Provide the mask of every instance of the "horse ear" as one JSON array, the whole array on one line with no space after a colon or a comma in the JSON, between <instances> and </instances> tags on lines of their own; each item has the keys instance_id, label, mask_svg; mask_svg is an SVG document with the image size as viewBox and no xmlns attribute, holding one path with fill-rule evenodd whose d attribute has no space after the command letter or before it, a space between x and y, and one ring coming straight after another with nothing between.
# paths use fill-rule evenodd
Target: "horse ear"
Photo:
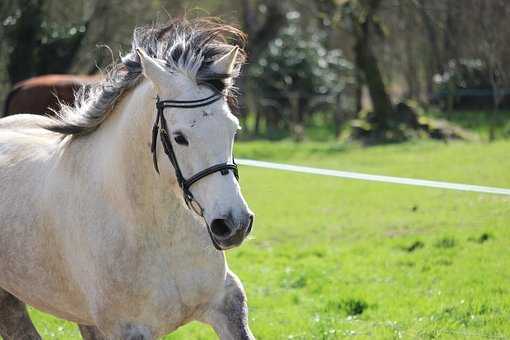
<instances>
[{"instance_id":1,"label":"horse ear","mask_svg":"<svg viewBox=\"0 0 510 340\"><path fill-rule=\"evenodd\" d=\"M163 65L160 64L156 59L151 57L147 55L145 51L137 47L136 52L139 56L142 67L142 71L146 78L152 81L158 87L165 83L168 76L168 72Z\"/></svg>"},{"instance_id":2,"label":"horse ear","mask_svg":"<svg viewBox=\"0 0 510 340\"><path fill-rule=\"evenodd\" d=\"M238 47L234 46L228 53L219 59L213 62L210 67L211 71L218 74L231 75L234 69L237 57L238 51Z\"/></svg>"}]
</instances>

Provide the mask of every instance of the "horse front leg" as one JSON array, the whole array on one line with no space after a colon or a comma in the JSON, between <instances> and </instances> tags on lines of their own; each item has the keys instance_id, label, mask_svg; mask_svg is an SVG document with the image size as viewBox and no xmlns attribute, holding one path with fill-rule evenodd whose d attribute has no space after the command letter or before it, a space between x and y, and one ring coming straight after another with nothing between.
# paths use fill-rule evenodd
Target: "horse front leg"
<instances>
[{"instance_id":1,"label":"horse front leg","mask_svg":"<svg viewBox=\"0 0 510 340\"><path fill-rule=\"evenodd\" d=\"M248 309L246 296L242 284L236 275L228 270L224 290L217 300L212 302L209 307L199 320L200 321L210 324L218 335L221 340L251 340L255 339L248 325Z\"/></svg>"},{"instance_id":2,"label":"horse front leg","mask_svg":"<svg viewBox=\"0 0 510 340\"><path fill-rule=\"evenodd\" d=\"M5 340L42 340L30 319L25 304L14 296L0 288L0 335Z\"/></svg>"}]
</instances>

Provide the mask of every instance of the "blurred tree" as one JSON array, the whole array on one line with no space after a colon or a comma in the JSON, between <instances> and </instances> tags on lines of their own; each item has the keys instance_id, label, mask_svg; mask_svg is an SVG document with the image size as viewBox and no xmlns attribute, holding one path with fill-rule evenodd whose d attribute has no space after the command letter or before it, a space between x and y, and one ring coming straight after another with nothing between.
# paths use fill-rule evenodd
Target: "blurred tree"
<instances>
[{"instance_id":1,"label":"blurred tree","mask_svg":"<svg viewBox=\"0 0 510 340\"><path fill-rule=\"evenodd\" d=\"M507 107L510 67L510 31L505 19L510 13L510 2L506 0L286 0L282 1L260 0L205 0L195 3L185 0L126 1L122 0L79 0L66 2L64 6L61 0L2 0L0 4L0 96L7 91L9 83L41 73L58 72L88 73L108 64L129 45L133 27L166 20L168 14L193 16L220 15L230 23L238 23L248 35L248 62L238 85L244 93L240 120L246 128L247 112L254 113L254 131L259 133L264 123L281 128L291 129L301 125L317 111L324 111L323 117L333 118L337 129L342 120L361 111L361 86L367 89L373 104L372 121L374 130L390 130L399 124L399 114L389 100L436 98L444 83L434 81L448 79L448 107L455 109L459 103L454 93L460 89L482 89L475 84L484 84L487 93L484 98L473 96L462 101L470 108L491 108L495 111ZM333 95L316 94L314 75L306 83L277 56L267 55L280 38L289 53L298 51L300 43L312 49L322 50L310 43L313 35L322 36L319 44L326 52L342 50L341 60L347 59L355 66L356 86L351 85L336 98L339 104L333 105ZM280 78L285 72L289 72L292 81L304 89L275 83L264 83L263 79ZM290 26L297 27L301 38L285 36ZM275 73L269 65L261 66L262 59L276 63L281 69ZM340 71L340 84L345 84L347 72ZM315 56L307 51L305 60L314 60ZM352 112L342 112L341 106L352 108ZM307 64L303 69L307 72L315 68ZM298 46L294 48L286 43L288 39ZM315 99L300 99L301 94ZM110 45L112 50L96 47ZM199 5L202 10L195 9L194 3ZM300 18L292 19L296 12ZM266 106L261 110L260 101Z\"/></svg>"},{"instance_id":2,"label":"blurred tree","mask_svg":"<svg viewBox=\"0 0 510 340\"><path fill-rule=\"evenodd\" d=\"M423 61L425 65L425 72L426 92L428 101L432 98L434 89L433 80L435 74L442 74L444 71L442 61L438 29L433 17L426 6L428 0L417 0L415 4L424 27L426 41L425 41L428 46L425 50L425 60Z\"/></svg>"},{"instance_id":3,"label":"blurred tree","mask_svg":"<svg viewBox=\"0 0 510 340\"><path fill-rule=\"evenodd\" d=\"M154 1L96 0L82 0L86 9L82 15L88 18L89 24L86 35L83 40L80 49L76 54L71 69L71 73L93 73L115 61L119 53L130 49L133 31L136 26L147 25L157 22L165 23L170 15L177 16L185 11L181 0L169 1L158 0Z\"/></svg>"},{"instance_id":4,"label":"blurred tree","mask_svg":"<svg viewBox=\"0 0 510 340\"><path fill-rule=\"evenodd\" d=\"M415 28L416 30L417 12L412 1L410 6L405 6L408 2L405 0L398 0L399 5L397 11L398 15L402 18L398 23L398 33L402 40L401 47L405 61L402 71L407 86L407 90L405 93L405 98L419 98L419 78L418 68L419 50L417 49L416 42L414 38L416 35Z\"/></svg>"},{"instance_id":5,"label":"blurred tree","mask_svg":"<svg viewBox=\"0 0 510 340\"><path fill-rule=\"evenodd\" d=\"M375 129L380 131L383 134L389 127L389 121L394 113L390 98L387 92L379 66L377 59L372 49L374 42L374 35L377 34L379 38L383 37L383 27L377 15L382 0L344 0L342 3L342 11L346 27L353 35L355 39L354 49L355 55L355 63L357 72L361 72L363 77L363 82L367 85L373 106L374 116L373 124L375 125Z\"/></svg>"},{"instance_id":6,"label":"blurred tree","mask_svg":"<svg viewBox=\"0 0 510 340\"><path fill-rule=\"evenodd\" d=\"M250 69L249 76L253 79L257 79L257 88L263 100L261 104L265 113L266 124L270 133L280 129L289 129L296 139L301 139L305 119L326 106L330 109L337 103L337 96L344 88L351 66L339 49L325 49L325 43L327 36L324 31L312 30L308 31L302 27L299 12L293 11L287 13L289 24L274 40L270 42L268 48L260 53L260 57Z\"/></svg>"},{"instance_id":7,"label":"blurred tree","mask_svg":"<svg viewBox=\"0 0 510 340\"><path fill-rule=\"evenodd\" d=\"M286 23L286 17L281 2L269 1L242 0L242 27L249 38L247 48L248 60L244 74L251 74L251 67L258 63L260 54L267 50L271 41L277 36L279 32ZM250 83L250 78L244 75L238 83L239 88L245 94L243 98L244 102L241 108L241 120L245 129L247 129L246 120L249 112L255 112L255 124L253 133L256 135L260 133L261 112L259 112L252 96L256 91L256 85Z\"/></svg>"},{"instance_id":8,"label":"blurred tree","mask_svg":"<svg viewBox=\"0 0 510 340\"><path fill-rule=\"evenodd\" d=\"M42 8L43 0L21 0L13 11L13 15L6 18L3 23L6 41L9 44L10 54L7 64L7 70L10 81L14 83L32 76L36 71L36 67L35 62L37 58L38 47L41 39L40 32L43 19L42 14Z\"/></svg>"},{"instance_id":9,"label":"blurred tree","mask_svg":"<svg viewBox=\"0 0 510 340\"><path fill-rule=\"evenodd\" d=\"M480 65L479 69L484 72L478 78L487 79L485 89L490 89L492 108L492 112L489 136L490 141L494 140L496 127L500 122L497 121L497 112L505 99L507 103L510 101L510 94L508 90L510 86L510 73L508 65L508 61L510 57L510 38L508 26L506 20L510 14L510 6L508 1L502 0L483 1L473 0L466 0L464 4L464 9L459 16L461 20L457 28L469 37L464 44L464 53L476 61Z\"/></svg>"},{"instance_id":10,"label":"blurred tree","mask_svg":"<svg viewBox=\"0 0 510 340\"><path fill-rule=\"evenodd\" d=\"M251 0L242 0L242 26L244 30L248 35L250 39L247 50L250 60L254 61L258 60L259 54L266 50L269 44L278 34L280 30L286 23L286 17L283 6L280 2L269 1L265 2L259 2Z\"/></svg>"},{"instance_id":11,"label":"blurred tree","mask_svg":"<svg viewBox=\"0 0 510 340\"><path fill-rule=\"evenodd\" d=\"M45 8L49 2L45 0L19 0L11 7L11 12L3 22L5 38L9 51L7 63L7 71L11 84L38 74L57 73L63 73L67 72L87 30L88 22L82 21L67 25L60 25L56 23L47 21L45 17Z\"/></svg>"}]
</instances>

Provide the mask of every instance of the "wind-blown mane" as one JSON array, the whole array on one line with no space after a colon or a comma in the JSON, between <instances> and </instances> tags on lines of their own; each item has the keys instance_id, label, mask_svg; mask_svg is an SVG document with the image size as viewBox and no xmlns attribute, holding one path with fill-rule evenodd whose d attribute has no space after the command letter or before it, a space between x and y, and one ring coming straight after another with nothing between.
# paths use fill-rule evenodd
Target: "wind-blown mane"
<instances>
[{"instance_id":1,"label":"wind-blown mane","mask_svg":"<svg viewBox=\"0 0 510 340\"><path fill-rule=\"evenodd\" d=\"M245 59L245 54L242 48L246 36L239 30L231 26L223 24L215 19L174 19L169 24L146 27L138 27L134 31L131 51L122 57L120 63L110 66L103 81L91 86L83 86L76 94L74 106L68 106L63 104L50 125L44 128L67 135L79 135L89 133L95 129L103 122L114 107L119 97L127 90L134 87L142 77L142 68L136 49L143 49L149 56L165 61L170 70L184 72L196 80L197 84L205 84L225 94L231 106L236 104L236 91L232 84L232 80L238 77L241 66ZM229 52L232 48L232 44L241 44L233 74L228 75L213 73L210 69L210 64Z\"/></svg>"}]
</instances>

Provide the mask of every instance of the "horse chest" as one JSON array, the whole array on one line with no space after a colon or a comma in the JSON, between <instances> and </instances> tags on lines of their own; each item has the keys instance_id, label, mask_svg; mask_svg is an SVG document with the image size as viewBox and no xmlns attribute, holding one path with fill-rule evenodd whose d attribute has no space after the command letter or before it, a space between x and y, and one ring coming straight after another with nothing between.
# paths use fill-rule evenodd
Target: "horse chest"
<instances>
[{"instance_id":1,"label":"horse chest","mask_svg":"<svg viewBox=\"0 0 510 340\"><path fill-rule=\"evenodd\" d=\"M155 248L133 251L131 256L127 253L110 265L107 260L104 264L102 286L98 288L95 310L100 313L116 319L133 320L152 325L156 329L163 329L167 330L178 326L190 319L219 294L225 285L226 264L222 253L215 250L207 251L191 250L176 246L174 250ZM154 315L162 316L155 320Z\"/></svg>"}]
</instances>

